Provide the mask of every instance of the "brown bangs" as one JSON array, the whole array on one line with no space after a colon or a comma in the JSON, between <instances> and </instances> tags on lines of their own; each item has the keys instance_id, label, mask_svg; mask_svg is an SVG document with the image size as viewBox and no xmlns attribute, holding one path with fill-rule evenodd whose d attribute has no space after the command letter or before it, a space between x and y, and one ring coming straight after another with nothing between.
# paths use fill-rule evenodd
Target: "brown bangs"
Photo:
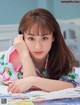
<instances>
[{"instance_id":1,"label":"brown bangs","mask_svg":"<svg viewBox=\"0 0 80 105\"><path fill-rule=\"evenodd\" d=\"M43 20L39 19L33 19L29 21L26 28L26 31L29 35L31 32L35 35L39 35L50 34L52 31L50 27L52 27L50 25Z\"/></svg>"}]
</instances>

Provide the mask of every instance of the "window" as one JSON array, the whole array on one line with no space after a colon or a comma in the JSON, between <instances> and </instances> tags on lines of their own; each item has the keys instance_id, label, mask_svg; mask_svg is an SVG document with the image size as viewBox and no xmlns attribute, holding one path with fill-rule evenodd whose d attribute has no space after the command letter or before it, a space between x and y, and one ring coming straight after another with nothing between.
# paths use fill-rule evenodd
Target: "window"
<instances>
[{"instance_id":1,"label":"window","mask_svg":"<svg viewBox=\"0 0 80 105\"><path fill-rule=\"evenodd\" d=\"M66 31L64 31L63 34L64 39L68 38L66 36Z\"/></svg>"},{"instance_id":2,"label":"window","mask_svg":"<svg viewBox=\"0 0 80 105\"><path fill-rule=\"evenodd\" d=\"M76 35L74 30L69 29L69 38L72 39L76 39Z\"/></svg>"}]
</instances>

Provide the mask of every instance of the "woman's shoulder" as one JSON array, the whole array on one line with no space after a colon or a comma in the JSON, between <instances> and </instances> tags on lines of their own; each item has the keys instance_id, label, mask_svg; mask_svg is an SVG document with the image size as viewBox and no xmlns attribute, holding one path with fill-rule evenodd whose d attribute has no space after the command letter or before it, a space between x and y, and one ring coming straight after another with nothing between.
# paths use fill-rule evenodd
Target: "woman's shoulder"
<instances>
[{"instance_id":1,"label":"woman's shoulder","mask_svg":"<svg viewBox=\"0 0 80 105\"><path fill-rule=\"evenodd\" d=\"M2 52L1 53L1 58L0 56L1 62L2 60L5 64L8 63L12 64L15 71L19 71L22 66L20 60L19 55L17 51L14 47L15 46L11 46L9 49Z\"/></svg>"}]
</instances>

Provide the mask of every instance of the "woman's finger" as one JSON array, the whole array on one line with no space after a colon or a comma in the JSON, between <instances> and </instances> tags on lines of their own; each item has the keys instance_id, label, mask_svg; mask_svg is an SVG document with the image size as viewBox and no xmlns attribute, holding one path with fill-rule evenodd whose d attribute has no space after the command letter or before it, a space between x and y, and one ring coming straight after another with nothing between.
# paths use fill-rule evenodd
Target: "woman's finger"
<instances>
[{"instance_id":1,"label":"woman's finger","mask_svg":"<svg viewBox=\"0 0 80 105\"><path fill-rule=\"evenodd\" d=\"M14 86L14 82L10 84L9 84L8 88L8 92L10 92L11 88Z\"/></svg>"}]
</instances>

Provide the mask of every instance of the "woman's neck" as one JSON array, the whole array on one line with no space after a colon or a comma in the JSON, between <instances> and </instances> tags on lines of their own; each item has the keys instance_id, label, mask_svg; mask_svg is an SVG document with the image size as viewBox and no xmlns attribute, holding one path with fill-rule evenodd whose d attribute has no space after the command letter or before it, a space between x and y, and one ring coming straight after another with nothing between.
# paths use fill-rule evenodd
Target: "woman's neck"
<instances>
[{"instance_id":1,"label":"woman's neck","mask_svg":"<svg viewBox=\"0 0 80 105\"><path fill-rule=\"evenodd\" d=\"M44 59L38 59L32 58L36 68L41 71L39 72L42 72L45 68L46 61L46 57L42 58Z\"/></svg>"}]
</instances>

